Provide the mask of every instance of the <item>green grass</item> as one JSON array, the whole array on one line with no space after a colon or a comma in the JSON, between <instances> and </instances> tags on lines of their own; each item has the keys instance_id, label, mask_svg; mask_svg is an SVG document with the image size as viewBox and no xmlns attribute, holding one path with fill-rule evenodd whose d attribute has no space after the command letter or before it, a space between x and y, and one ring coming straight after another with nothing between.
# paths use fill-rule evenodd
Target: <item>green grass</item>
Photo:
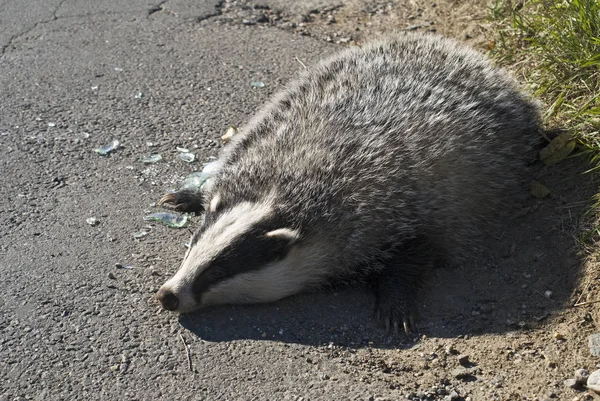
<instances>
[{"instance_id":1,"label":"green grass","mask_svg":"<svg viewBox=\"0 0 600 401\"><path fill-rule=\"evenodd\" d=\"M496 34L495 40L491 47L492 53L500 63L515 71L533 90L535 95L546 104L544 120L547 127L553 129L566 129L574 135L582 146L583 151L591 156L593 169L600 169L600 0L530 0L516 4L509 0L494 0L489 9L490 18L493 22Z\"/></svg>"},{"instance_id":2,"label":"green grass","mask_svg":"<svg viewBox=\"0 0 600 401\"><path fill-rule=\"evenodd\" d=\"M489 16L494 28L495 37L490 46L492 54L498 62L514 72L531 87L535 96L545 104L544 123L547 129L567 130L579 143L577 154L588 156L591 163L588 172L600 170L600 0L527 0L517 3L510 0L494 0L489 9ZM593 254L600 255L600 193L593 196L592 207L588 212L588 228L583 230L578 241Z\"/></svg>"}]
</instances>

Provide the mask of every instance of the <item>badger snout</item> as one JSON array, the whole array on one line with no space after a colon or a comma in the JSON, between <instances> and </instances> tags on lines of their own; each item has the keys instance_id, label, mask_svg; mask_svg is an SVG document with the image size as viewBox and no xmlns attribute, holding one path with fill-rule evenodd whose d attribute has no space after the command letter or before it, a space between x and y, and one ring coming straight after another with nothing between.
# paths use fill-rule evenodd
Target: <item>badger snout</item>
<instances>
[{"instance_id":1,"label":"badger snout","mask_svg":"<svg viewBox=\"0 0 600 401\"><path fill-rule=\"evenodd\" d=\"M162 304L163 308L169 311L174 311L178 308L179 304L179 300L175 294L171 291L163 287L157 292L156 297L160 302Z\"/></svg>"}]
</instances>

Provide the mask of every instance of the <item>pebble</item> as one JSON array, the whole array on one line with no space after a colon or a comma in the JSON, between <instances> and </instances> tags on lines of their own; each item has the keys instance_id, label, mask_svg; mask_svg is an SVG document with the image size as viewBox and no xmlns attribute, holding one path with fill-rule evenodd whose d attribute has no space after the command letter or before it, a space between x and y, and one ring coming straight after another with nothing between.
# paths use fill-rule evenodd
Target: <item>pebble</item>
<instances>
[{"instance_id":1,"label":"pebble","mask_svg":"<svg viewBox=\"0 0 600 401\"><path fill-rule=\"evenodd\" d=\"M458 351L455 349L454 349L452 345L450 345L445 348L446 355L454 355L458 354Z\"/></svg>"},{"instance_id":2,"label":"pebble","mask_svg":"<svg viewBox=\"0 0 600 401\"><path fill-rule=\"evenodd\" d=\"M328 380L330 378L326 373L320 372L318 374L318 378L321 380Z\"/></svg>"},{"instance_id":3,"label":"pebble","mask_svg":"<svg viewBox=\"0 0 600 401\"><path fill-rule=\"evenodd\" d=\"M123 362L125 363L121 363L119 369L120 374L125 374L129 368L129 362Z\"/></svg>"},{"instance_id":4,"label":"pebble","mask_svg":"<svg viewBox=\"0 0 600 401\"><path fill-rule=\"evenodd\" d=\"M92 225L90 226L95 226L99 224L99 220L95 217L90 217L86 219L87 224Z\"/></svg>"},{"instance_id":5,"label":"pebble","mask_svg":"<svg viewBox=\"0 0 600 401\"><path fill-rule=\"evenodd\" d=\"M469 356L464 354L462 354L458 356L458 361L461 365L465 365L469 363Z\"/></svg>"},{"instance_id":6,"label":"pebble","mask_svg":"<svg viewBox=\"0 0 600 401\"><path fill-rule=\"evenodd\" d=\"M579 369L575 371L575 373L574 378L578 384L585 385L590 375L589 371L586 369Z\"/></svg>"},{"instance_id":7,"label":"pebble","mask_svg":"<svg viewBox=\"0 0 600 401\"><path fill-rule=\"evenodd\" d=\"M111 279L116 279L116 276L111 272L108 273L108 278Z\"/></svg>"},{"instance_id":8,"label":"pebble","mask_svg":"<svg viewBox=\"0 0 600 401\"><path fill-rule=\"evenodd\" d=\"M564 334L557 332L556 331L553 335L553 337L557 340L562 341L566 340L566 336Z\"/></svg>"},{"instance_id":9,"label":"pebble","mask_svg":"<svg viewBox=\"0 0 600 401\"><path fill-rule=\"evenodd\" d=\"M578 383L576 379L571 378L566 380L565 379L564 383L566 387L574 389L577 387L578 387Z\"/></svg>"},{"instance_id":10,"label":"pebble","mask_svg":"<svg viewBox=\"0 0 600 401\"><path fill-rule=\"evenodd\" d=\"M587 379L587 385L588 389L592 390L595 392L600 394L600 370L595 370L597 371L592 372Z\"/></svg>"},{"instance_id":11,"label":"pebble","mask_svg":"<svg viewBox=\"0 0 600 401\"><path fill-rule=\"evenodd\" d=\"M589 336L588 337L588 343L590 352L592 356L600 356L600 333L596 333Z\"/></svg>"},{"instance_id":12,"label":"pebble","mask_svg":"<svg viewBox=\"0 0 600 401\"><path fill-rule=\"evenodd\" d=\"M452 390L451 393L444 398L444 401L457 401L457 400L461 399L460 395L454 390Z\"/></svg>"},{"instance_id":13,"label":"pebble","mask_svg":"<svg viewBox=\"0 0 600 401\"><path fill-rule=\"evenodd\" d=\"M475 367L469 368L461 367L452 370L451 375L457 379L463 379L468 378L471 376L475 376L480 371L479 368Z\"/></svg>"}]
</instances>

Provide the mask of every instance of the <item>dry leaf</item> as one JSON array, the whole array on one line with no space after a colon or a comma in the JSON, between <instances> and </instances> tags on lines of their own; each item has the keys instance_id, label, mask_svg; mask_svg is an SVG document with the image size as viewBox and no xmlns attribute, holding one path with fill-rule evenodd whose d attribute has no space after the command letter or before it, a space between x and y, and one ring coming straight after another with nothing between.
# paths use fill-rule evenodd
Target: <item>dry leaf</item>
<instances>
[{"instance_id":1,"label":"dry leaf","mask_svg":"<svg viewBox=\"0 0 600 401\"><path fill-rule=\"evenodd\" d=\"M221 138L224 144L228 142L236 133L237 135L238 130L236 126L230 126L227 130L226 132Z\"/></svg>"},{"instance_id":2,"label":"dry leaf","mask_svg":"<svg viewBox=\"0 0 600 401\"><path fill-rule=\"evenodd\" d=\"M535 197L541 199L547 197L551 192L547 187L537 181L532 181L531 184L530 189L530 193Z\"/></svg>"},{"instance_id":3,"label":"dry leaf","mask_svg":"<svg viewBox=\"0 0 600 401\"><path fill-rule=\"evenodd\" d=\"M576 141L572 137L571 133L562 133L555 138L544 148L539 152L540 159L547 165L551 165L556 163L566 158L574 149L576 145Z\"/></svg>"}]
</instances>

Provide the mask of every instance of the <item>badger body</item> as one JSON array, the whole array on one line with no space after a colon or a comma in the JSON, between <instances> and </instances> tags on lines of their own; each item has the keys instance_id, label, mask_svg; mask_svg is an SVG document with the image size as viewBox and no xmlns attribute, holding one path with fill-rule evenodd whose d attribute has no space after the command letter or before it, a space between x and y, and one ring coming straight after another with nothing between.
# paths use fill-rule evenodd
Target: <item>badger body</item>
<instances>
[{"instance_id":1,"label":"badger body","mask_svg":"<svg viewBox=\"0 0 600 401\"><path fill-rule=\"evenodd\" d=\"M416 293L428 267L444 260L454 262L465 260L478 240L501 226L500 220L518 204L526 191L527 165L533 159L540 129L537 105L502 71L494 68L484 56L453 41L436 36L409 34L342 51L306 72L280 92L240 130L220 156L221 167L211 183L197 193L185 191L165 196L162 202L174 204L179 210L202 212L203 219L178 272L156 294L166 309L185 313L204 306L226 303L268 302L333 282L352 282L372 278L377 298L377 314L386 325L411 329Z\"/></svg>"}]
</instances>

